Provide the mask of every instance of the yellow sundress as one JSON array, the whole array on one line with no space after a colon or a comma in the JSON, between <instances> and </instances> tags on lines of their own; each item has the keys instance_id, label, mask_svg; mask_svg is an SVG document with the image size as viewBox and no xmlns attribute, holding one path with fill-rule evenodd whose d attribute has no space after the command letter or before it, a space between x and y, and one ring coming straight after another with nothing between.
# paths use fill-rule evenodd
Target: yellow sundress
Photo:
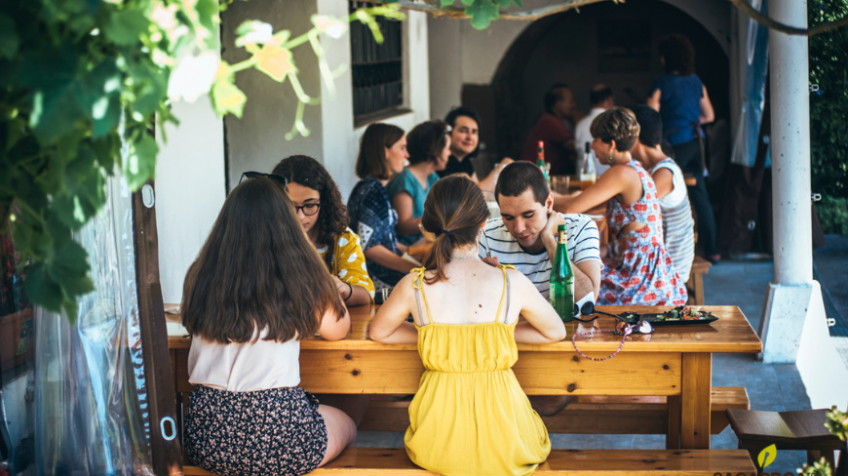
<instances>
[{"instance_id":1,"label":"yellow sundress","mask_svg":"<svg viewBox=\"0 0 848 476\"><path fill-rule=\"evenodd\" d=\"M441 324L432 320L423 287L424 268L412 270L417 274L414 283L422 325L418 327L418 350L425 368L418 389L409 407L410 425L404 436L405 447L411 461L424 468L444 475L481 476L527 475L533 473L538 465L546 460L551 448L547 431L539 415L533 410L512 369L518 357L514 335L515 323L506 324L509 305L508 292L509 281L505 267L501 267L504 277L504 289L493 322L474 324ZM423 299L426 315L420 308ZM500 313L505 302L507 312Z\"/></svg>"}]
</instances>

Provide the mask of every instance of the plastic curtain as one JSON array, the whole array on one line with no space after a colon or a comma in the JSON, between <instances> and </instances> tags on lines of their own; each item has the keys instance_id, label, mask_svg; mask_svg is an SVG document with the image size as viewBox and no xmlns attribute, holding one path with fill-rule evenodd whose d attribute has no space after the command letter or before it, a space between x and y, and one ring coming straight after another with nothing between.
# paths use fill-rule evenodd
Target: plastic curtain
<instances>
[{"instance_id":1,"label":"plastic curtain","mask_svg":"<svg viewBox=\"0 0 848 476\"><path fill-rule=\"evenodd\" d=\"M768 28L751 19L747 19L747 35L745 39L743 56L745 60L743 73L744 87L737 133L734 141L731 162L737 164L751 167L755 165L758 138L765 100L765 95L768 66ZM751 6L768 16L768 0L752 0ZM770 167L770 154L767 154L765 165Z\"/></svg>"},{"instance_id":2,"label":"plastic curtain","mask_svg":"<svg viewBox=\"0 0 848 476\"><path fill-rule=\"evenodd\" d=\"M81 298L75 323L71 324L65 317L38 309L36 315L35 408L35 467L38 475L153 475L148 443L149 425L141 346L135 274L131 197L123 179L119 177L107 181L107 203L103 210L80 231L75 239L87 249L95 291Z\"/></svg>"}]
</instances>

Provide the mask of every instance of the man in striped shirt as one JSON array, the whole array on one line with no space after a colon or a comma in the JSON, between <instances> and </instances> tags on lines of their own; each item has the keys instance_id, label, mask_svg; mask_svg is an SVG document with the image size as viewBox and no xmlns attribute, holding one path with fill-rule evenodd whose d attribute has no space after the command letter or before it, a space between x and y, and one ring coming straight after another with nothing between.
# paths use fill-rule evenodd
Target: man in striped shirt
<instances>
[{"instance_id":1,"label":"man in striped shirt","mask_svg":"<svg viewBox=\"0 0 848 476\"><path fill-rule=\"evenodd\" d=\"M545 179L538 167L528 162L515 162L504 168L497 182L495 193L502 217L489 219L479 240L479 254L487 262L513 265L530 279L543 296L548 297L550 274L556 245L558 225L565 224L567 228L568 252L575 278L575 300L578 301L591 292L598 296L601 266L597 225L588 217L581 214L562 214L552 211L553 199Z\"/></svg>"}]
</instances>

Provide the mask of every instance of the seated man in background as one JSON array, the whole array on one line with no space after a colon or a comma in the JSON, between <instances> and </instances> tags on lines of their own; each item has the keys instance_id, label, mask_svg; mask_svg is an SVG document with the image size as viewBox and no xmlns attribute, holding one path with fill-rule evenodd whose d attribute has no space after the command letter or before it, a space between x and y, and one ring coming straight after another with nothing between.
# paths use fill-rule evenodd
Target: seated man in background
<instances>
[{"instance_id":1,"label":"seated man in background","mask_svg":"<svg viewBox=\"0 0 848 476\"><path fill-rule=\"evenodd\" d=\"M499 162L494 164L490 172L484 177L477 174L474 162L480 152L479 131L479 117L477 112L472 108L464 106L453 108L446 116L445 121L450 127L450 154L445 170L437 172L439 176L443 177L457 173L467 174L481 189L488 200L493 197L494 189L500 169L507 164L512 162L512 158L504 158Z\"/></svg>"},{"instance_id":2,"label":"seated man in background","mask_svg":"<svg viewBox=\"0 0 848 476\"><path fill-rule=\"evenodd\" d=\"M557 83L549 88L543 99L545 111L539 116L524 143L521 154L521 160L535 163L537 156L537 145L540 140L544 143L545 159L551 166L550 174L555 175L576 174L576 155L574 139L574 125L577 121L579 113L576 107L571 89L565 84Z\"/></svg>"},{"instance_id":3,"label":"seated man in background","mask_svg":"<svg viewBox=\"0 0 848 476\"><path fill-rule=\"evenodd\" d=\"M589 146L593 140L590 131L590 126L593 120L599 115L605 111L611 109L614 105L613 91L610 87L603 84L597 84L591 89L589 97L591 106L590 112L582 119L577 124L575 131L575 143L578 159L578 173L595 173L599 176L610 167L608 164L601 163Z\"/></svg>"},{"instance_id":4,"label":"seated man in background","mask_svg":"<svg viewBox=\"0 0 848 476\"><path fill-rule=\"evenodd\" d=\"M478 253L488 264L505 264L514 266L531 280L542 295L547 298L549 294L550 275L556 248L556 236L558 225L567 224L568 255L574 275L574 301L579 301L590 293L598 297L601 275L598 228L592 219L582 214L563 214L553 211L553 197L539 168L528 162L520 161L507 165L500 174L495 191L495 196L500 207L501 217L489 219L478 242ZM530 396L532 406L540 415L547 416L556 414L572 401L573 396Z\"/></svg>"}]
</instances>

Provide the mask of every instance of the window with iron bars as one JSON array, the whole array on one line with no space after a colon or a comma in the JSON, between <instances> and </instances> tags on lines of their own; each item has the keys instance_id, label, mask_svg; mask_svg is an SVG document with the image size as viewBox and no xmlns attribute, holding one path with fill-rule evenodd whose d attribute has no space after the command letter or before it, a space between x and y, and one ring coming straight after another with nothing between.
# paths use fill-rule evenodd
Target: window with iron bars
<instances>
[{"instance_id":1,"label":"window with iron bars","mask_svg":"<svg viewBox=\"0 0 848 476\"><path fill-rule=\"evenodd\" d=\"M379 45L374 39L369 27L359 22L352 22L350 26L353 97L354 123L359 123L378 116L387 115L403 106L404 102L403 55L402 40L402 25L400 21L378 17L377 21L385 41ZM358 9L376 5L372 2L358 1L350 1L349 6L351 13Z\"/></svg>"}]
</instances>

